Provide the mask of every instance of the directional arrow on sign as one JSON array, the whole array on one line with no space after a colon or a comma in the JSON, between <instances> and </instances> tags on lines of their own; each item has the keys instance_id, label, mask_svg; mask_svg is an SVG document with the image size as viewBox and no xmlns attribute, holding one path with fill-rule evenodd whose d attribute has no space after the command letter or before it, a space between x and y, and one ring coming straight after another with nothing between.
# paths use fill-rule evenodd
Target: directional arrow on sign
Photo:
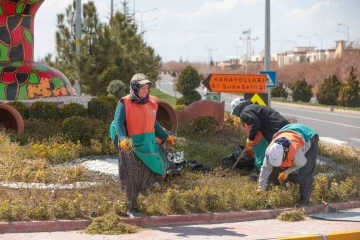
<instances>
[{"instance_id":1,"label":"directional arrow on sign","mask_svg":"<svg viewBox=\"0 0 360 240\"><path fill-rule=\"evenodd\" d=\"M231 92L256 93L265 93L266 91L267 76L263 74L210 74L206 79L201 82L206 88L212 92Z\"/></svg>"}]
</instances>

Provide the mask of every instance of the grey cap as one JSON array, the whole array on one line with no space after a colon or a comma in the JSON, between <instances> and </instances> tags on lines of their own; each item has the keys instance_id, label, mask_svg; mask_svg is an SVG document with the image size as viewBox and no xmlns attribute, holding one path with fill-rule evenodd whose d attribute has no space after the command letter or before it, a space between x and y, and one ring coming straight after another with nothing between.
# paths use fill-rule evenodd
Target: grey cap
<instances>
[{"instance_id":1,"label":"grey cap","mask_svg":"<svg viewBox=\"0 0 360 240\"><path fill-rule=\"evenodd\" d=\"M140 84L143 85L148 83L152 84L153 83L149 80L147 79L149 78L145 77L147 76L141 73L139 73L135 74L132 78L131 81L136 81Z\"/></svg>"}]
</instances>

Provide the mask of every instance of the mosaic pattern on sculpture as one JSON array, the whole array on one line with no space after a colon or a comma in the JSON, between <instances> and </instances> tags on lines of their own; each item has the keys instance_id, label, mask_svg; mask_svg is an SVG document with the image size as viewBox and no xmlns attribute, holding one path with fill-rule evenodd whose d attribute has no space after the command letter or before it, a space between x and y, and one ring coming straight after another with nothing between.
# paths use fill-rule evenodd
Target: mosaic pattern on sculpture
<instances>
[{"instance_id":1,"label":"mosaic pattern on sculpture","mask_svg":"<svg viewBox=\"0 0 360 240\"><path fill-rule=\"evenodd\" d=\"M23 100L47 97L72 96L74 95L70 82L62 73L55 69L40 63L33 62L34 26L34 20L36 12L44 0L0 0L0 100Z\"/></svg>"}]
</instances>

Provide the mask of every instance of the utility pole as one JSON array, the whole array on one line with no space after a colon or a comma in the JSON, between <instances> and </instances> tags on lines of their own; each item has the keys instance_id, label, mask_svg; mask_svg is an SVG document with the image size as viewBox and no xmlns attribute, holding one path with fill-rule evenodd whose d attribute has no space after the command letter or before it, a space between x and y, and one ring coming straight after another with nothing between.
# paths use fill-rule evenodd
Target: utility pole
<instances>
[{"instance_id":1,"label":"utility pole","mask_svg":"<svg viewBox=\"0 0 360 240\"><path fill-rule=\"evenodd\" d=\"M212 52L217 50L218 49L209 48L209 47L205 45L205 51L208 51L209 63L209 73L211 73L211 64L213 63L212 58Z\"/></svg>"},{"instance_id":2,"label":"utility pole","mask_svg":"<svg viewBox=\"0 0 360 240\"><path fill-rule=\"evenodd\" d=\"M114 10L114 4L113 0L111 0L110 13L110 18L114 17L113 16Z\"/></svg>"},{"instance_id":3,"label":"utility pole","mask_svg":"<svg viewBox=\"0 0 360 240\"><path fill-rule=\"evenodd\" d=\"M81 91L79 82L80 74L80 54L81 36L81 9L82 5L81 4L81 0L76 0L76 30L76 47L77 65L77 69L78 73L77 75L77 79L75 79L75 87L76 95L79 97L81 95Z\"/></svg>"},{"instance_id":4,"label":"utility pole","mask_svg":"<svg viewBox=\"0 0 360 240\"><path fill-rule=\"evenodd\" d=\"M243 33L241 34L245 34L248 35L244 39L240 37L239 39L245 41L246 43L246 49L247 47L246 54L247 52L246 57L246 66L247 64L247 62L251 62L251 55L252 57L251 48L251 41L255 41L259 38L257 37L253 39L251 37L251 29L250 29L246 31L241 32ZM246 68L245 72L247 72L247 66Z\"/></svg>"},{"instance_id":5,"label":"utility pole","mask_svg":"<svg viewBox=\"0 0 360 240\"><path fill-rule=\"evenodd\" d=\"M270 0L266 0L265 5L265 50L264 67L264 71L270 71L271 69L271 64L270 37ZM268 107L271 107L271 90L272 89L268 88L266 90L268 94Z\"/></svg>"}]
</instances>

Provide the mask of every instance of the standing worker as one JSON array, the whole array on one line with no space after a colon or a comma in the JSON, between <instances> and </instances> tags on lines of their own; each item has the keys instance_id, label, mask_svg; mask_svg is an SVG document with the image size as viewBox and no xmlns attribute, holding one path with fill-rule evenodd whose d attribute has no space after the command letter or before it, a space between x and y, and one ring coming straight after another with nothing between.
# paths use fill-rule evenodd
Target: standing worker
<instances>
[{"instance_id":1,"label":"standing worker","mask_svg":"<svg viewBox=\"0 0 360 240\"><path fill-rule=\"evenodd\" d=\"M301 124L289 124L284 127L274 135L273 139L266 151L266 157L260 172L257 192L265 191L269 183L279 183L279 181L283 182L287 180L300 184L300 198L295 206L300 207L308 205L312 190L312 186L314 178L314 171L317 159L319 136L314 130Z\"/></svg>"},{"instance_id":2,"label":"standing worker","mask_svg":"<svg viewBox=\"0 0 360 240\"><path fill-rule=\"evenodd\" d=\"M110 136L117 148L119 161L119 175L121 184L121 188L125 191L128 209L127 214L131 217L141 217L143 216L138 207L138 194L144 192L156 183L156 177L165 176L167 165L166 157L157 142L157 138L164 142L166 141L175 146L175 141L173 137L166 132L156 119L158 108L157 103L150 99L149 95L152 84L144 74L138 73L133 76L130 82L130 94L120 99L115 112L115 116L110 128Z\"/></svg>"},{"instance_id":3,"label":"standing worker","mask_svg":"<svg viewBox=\"0 0 360 240\"><path fill-rule=\"evenodd\" d=\"M246 146L246 152L248 156L251 156L253 151L255 155L255 166L259 171L264 161L265 154L265 150L268 146L271 141L272 141L273 135L290 122L279 113L273 109L269 107L253 104L250 100L246 100L242 98L236 98L231 102L231 106L232 110L231 114L236 116L240 118L244 128L248 135Z\"/></svg>"}]
</instances>

